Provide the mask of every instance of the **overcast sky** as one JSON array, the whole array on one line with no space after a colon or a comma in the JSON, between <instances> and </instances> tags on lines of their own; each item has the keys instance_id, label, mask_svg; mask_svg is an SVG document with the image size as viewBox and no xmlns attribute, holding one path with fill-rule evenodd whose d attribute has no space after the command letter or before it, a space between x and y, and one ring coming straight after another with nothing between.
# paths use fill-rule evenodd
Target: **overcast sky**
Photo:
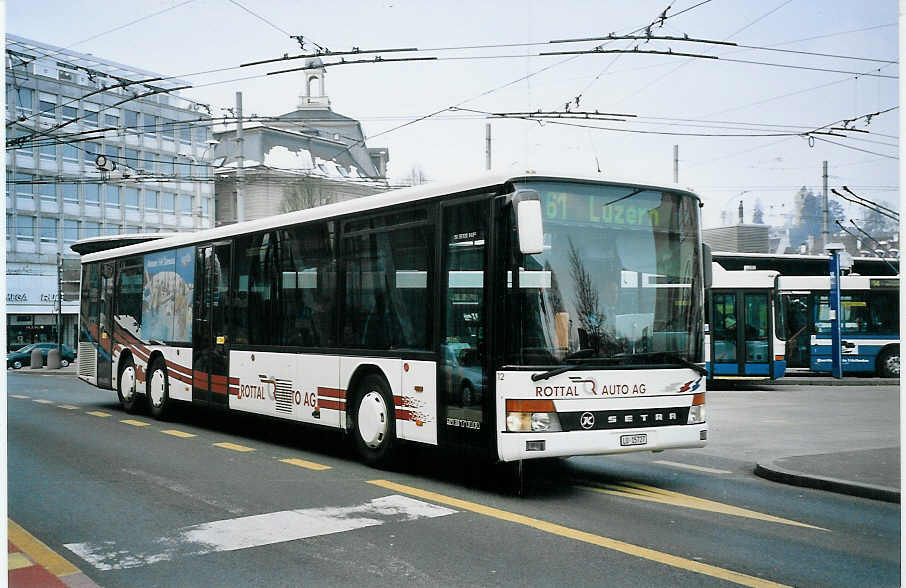
<instances>
[{"instance_id":1,"label":"overcast sky","mask_svg":"<svg viewBox=\"0 0 906 588\"><path fill-rule=\"evenodd\" d=\"M8 32L164 74L181 76L197 86L183 95L211 105L215 115L234 104L235 91L243 91L246 114L277 115L295 110L304 78L300 72L269 76L263 74L301 64L296 61L191 76L187 74L302 52L291 35L301 35L333 51L412 47L430 49L496 45L484 48L381 54L385 59L403 56L440 57L435 61L347 65L327 69L326 90L335 111L361 121L370 147L389 147L392 179L402 179L417 165L433 180L453 180L485 170L485 114L447 111L385 134L389 129L452 106L484 112L561 111L569 100L572 110L632 114L621 122L492 120L493 160L495 170L554 170L627 179L673 184L673 145L679 145L679 184L697 191L705 202L705 226L720 225L721 210L735 210L741 198L746 205L746 222L756 202L761 201L770 223L781 224L794 192L803 185L820 192L822 160L829 161L830 187L848 186L861 195L898 206L898 110L850 125L871 132L822 137L842 145L777 134L798 133L898 106L898 79L840 72L897 76L897 4L891 0L709 0L673 0L662 27L652 27L652 35L681 36L788 50L784 52L672 41L610 41L603 49L639 49L639 53L543 56L538 53L562 50L589 50L605 41L548 44L553 40L623 35L656 21L671 0L515 1L422 1L408 0L315 2L258 0L155 0L111 2L12 0L6 3ZM669 51L713 55L723 60L643 54L642 51ZM638 132L749 135L732 137L644 134ZM838 71L785 68L726 60L732 59ZM846 204L847 213L858 220L862 212ZM851 58L808 55L788 51L832 54Z\"/></svg>"}]
</instances>

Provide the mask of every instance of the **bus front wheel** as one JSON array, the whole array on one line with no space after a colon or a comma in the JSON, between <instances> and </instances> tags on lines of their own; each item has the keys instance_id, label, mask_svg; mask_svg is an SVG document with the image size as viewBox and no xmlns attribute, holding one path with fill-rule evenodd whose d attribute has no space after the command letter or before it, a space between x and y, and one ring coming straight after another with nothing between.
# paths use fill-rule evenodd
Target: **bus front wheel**
<instances>
[{"instance_id":1,"label":"bus front wheel","mask_svg":"<svg viewBox=\"0 0 906 588\"><path fill-rule=\"evenodd\" d=\"M168 380L165 363L162 359L157 359L153 364L147 382L147 392L148 402L152 416L162 421L167 415L170 403Z\"/></svg>"},{"instance_id":2,"label":"bus front wheel","mask_svg":"<svg viewBox=\"0 0 906 588\"><path fill-rule=\"evenodd\" d=\"M882 352L878 359L878 369L880 377L891 378L898 378L900 373L900 365L899 348L891 347Z\"/></svg>"},{"instance_id":3,"label":"bus front wheel","mask_svg":"<svg viewBox=\"0 0 906 588\"><path fill-rule=\"evenodd\" d=\"M119 373L117 384L117 391L118 399L121 405L126 412L131 413L135 412L137 408L136 375L134 364L131 358L127 358L122 362Z\"/></svg>"},{"instance_id":4,"label":"bus front wheel","mask_svg":"<svg viewBox=\"0 0 906 588\"><path fill-rule=\"evenodd\" d=\"M372 374L365 377L359 387L359 392L356 396L355 413L353 420L356 449L365 462L373 466L382 467L390 464L395 444L395 410L391 394L384 379L377 375Z\"/></svg>"}]
</instances>

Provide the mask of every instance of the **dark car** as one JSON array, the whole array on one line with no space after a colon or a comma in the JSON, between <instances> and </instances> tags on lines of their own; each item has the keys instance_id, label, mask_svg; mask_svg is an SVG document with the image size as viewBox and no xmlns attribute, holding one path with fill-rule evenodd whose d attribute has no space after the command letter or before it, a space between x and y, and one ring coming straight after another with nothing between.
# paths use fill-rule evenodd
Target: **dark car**
<instances>
[{"instance_id":1,"label":"dark car","mask_svg":"<svg viewBox=\"0 0 906 588\"><path fill-rule=\"evenodd\" d=\"M26 365L31 365L31 353L36 348L41 350L43 358L43 362L46 366L48 350L57 348L57 344L48 342L46 343L35 343L27 345L15 351L7 353L7 368L18 369ZM62 367L67 367L75 358L75 353L71 347L62 344L61 363Z\"/></svg>"}]
</instances>

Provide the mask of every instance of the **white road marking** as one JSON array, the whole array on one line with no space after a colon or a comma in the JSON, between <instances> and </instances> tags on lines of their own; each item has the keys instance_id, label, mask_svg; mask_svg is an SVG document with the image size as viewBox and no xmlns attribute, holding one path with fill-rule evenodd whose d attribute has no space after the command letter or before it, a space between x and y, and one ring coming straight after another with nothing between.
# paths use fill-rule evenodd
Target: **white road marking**
<instances>
[{"instance_id":1,"label":"white road marking","mask_svg":"<svg viewBox=\"0 0 906 588\"><path fill-rule=\"evenodd\" d=\"M717 474L731 474L734 472L727 470L717 469L671 461L663 460L655 460L654 463L675 467Z\"/></svg>"},{"instance_id":2,"label":"white road marking","mask_svg":"<svg viewBox=\"0 0 906 588\"><path fill-rule=\"evenodd\" d=\"M69 543L64 546L100 571L116 570L143 566L184 557L249 548L353 530L388 523L409 521L453 514L454 510L400 495L391 495L350 507L331 507L283 511L193 525L177 530L174 535L153 539L135 549L129 549L113 540L94 543Z\"/></svg>"}]
</instances>

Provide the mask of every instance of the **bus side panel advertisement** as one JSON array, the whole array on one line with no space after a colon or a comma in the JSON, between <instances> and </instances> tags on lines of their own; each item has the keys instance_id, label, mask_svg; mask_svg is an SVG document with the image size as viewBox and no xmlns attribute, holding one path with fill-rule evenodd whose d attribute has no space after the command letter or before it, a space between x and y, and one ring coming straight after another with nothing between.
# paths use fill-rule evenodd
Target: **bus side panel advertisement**
<instances>
[{"instance_id":1,"label":"bus side panel advertisement","mask_svg":"<svg viewBox=\"0 0 906 588\"><path fill-rule=\"evenodd\" d=\"M194 247L148 254L145 258L141 333L144 340L150 342L154 341L165 342L173 341L182 342L191 341L192 329L192 313L194 282Z\"/></svg>"}]
</instances>

